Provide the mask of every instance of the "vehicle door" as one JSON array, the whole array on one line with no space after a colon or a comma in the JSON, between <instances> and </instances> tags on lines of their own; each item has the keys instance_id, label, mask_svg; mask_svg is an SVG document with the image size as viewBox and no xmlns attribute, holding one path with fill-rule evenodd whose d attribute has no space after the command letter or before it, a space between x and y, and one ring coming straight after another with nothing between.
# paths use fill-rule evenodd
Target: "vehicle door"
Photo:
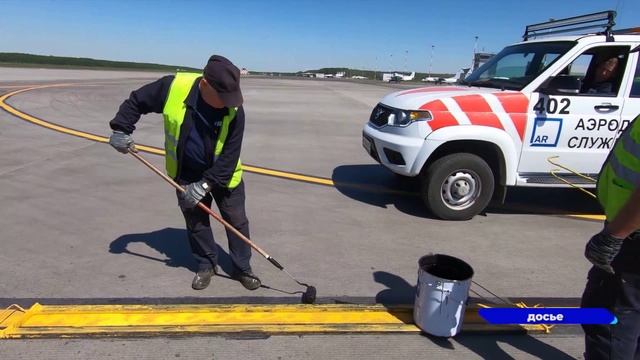
<instances>
[{"instance_id":1,"label":"vehicle door","mask_svg":"<svg viewBox=\"0 0 640 360\"><path fill-rule=\"evenodd\" d=\"M532 93L529 103L527 125L518 170L520 178L530 179L527 183L555 183L550 171L559 168L549 161L559 163L577 172L594 176L598 173L619 132L623 125L622 114L625 92L624 82L627 78L631 65L629 51L631 45L616 43L601 43L590 45L577 54L566 60L567 64L559 67L557 72ZM617 65L614 73L610 74L610 86L604 87L595 74L600 64L612 57L616 57ZM568 173L564 169L559 173Z\"/></svg>"}]
</instances>

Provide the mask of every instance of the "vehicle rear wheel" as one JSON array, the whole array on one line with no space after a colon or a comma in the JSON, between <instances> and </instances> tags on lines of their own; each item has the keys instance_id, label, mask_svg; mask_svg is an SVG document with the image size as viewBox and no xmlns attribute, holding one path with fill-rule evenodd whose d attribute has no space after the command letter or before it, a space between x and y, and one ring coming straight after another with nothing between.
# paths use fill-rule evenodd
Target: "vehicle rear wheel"
<instances>
[{"instance_id":1,"label":"vehicle rear wheel","mask_svg":"<svg viewBox=\"0 0 640 360\"><path fill-rule=\"evenodd\" d=\"M457 153L442 157L429 166L423 176L421 187L422 198L428 209L439 218L447 220L469 220L486 208L492 197L494 189L494 177L491 168L481 157L468 153Z\"/></svg>"}]
</instances>

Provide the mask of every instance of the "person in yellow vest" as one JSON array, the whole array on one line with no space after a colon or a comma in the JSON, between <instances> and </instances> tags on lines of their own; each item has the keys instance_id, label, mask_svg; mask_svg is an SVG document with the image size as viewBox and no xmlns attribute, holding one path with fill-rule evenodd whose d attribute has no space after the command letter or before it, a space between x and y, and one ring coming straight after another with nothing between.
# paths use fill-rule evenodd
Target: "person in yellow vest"
<instances>
[{"instance_id":1,"label":"person in yellow vest","mask_svg":"<svg viewBox=\"0 0 640 360\"><path fill-rule=\"evenodd\" d=\"M209 207L215 201L223 218L244 235L249 237L249 224L245 211L245 194L240 155L245 123L242 94L240 87L240 70L224 56L212 55L202 73L180 72L160 79L132 92L129 98L122 103L110 126L113 131L109 143L120 152L125 153L134 148L134 141L131 135L142 114L153 113L162 113L164 117L165 149L165 165L167 174L184 187L185 193L177 192L178 202L185 220L188 238L192 253L198 264L198 270L192 282L192 288L198 290L206 288L218 270L218 249L211 230L209 216L197 207L199 201ZM261 286L260 279L253 273L250 265L251 247L231 232L227 231L228 244L234 269L231 275L250 291Z\"/></svg>"},{"instance_id":2,"label":"person in yellow vest","mask_svg":"<svg viewBox=\"0 0 640 360\"><path fill-rule=\"evenodd\" d=\"M597 187L598 199L605 212L606 218L603 230L591 238L585 249L585 256L594 265L588 275L588 280L582 298L581 307L609 309L617 318L617 325L583 325L585 336L585 359L640 359L640 123L640 115L625 130L616 142L599 175Z\"/></svg>"}]
</instances>

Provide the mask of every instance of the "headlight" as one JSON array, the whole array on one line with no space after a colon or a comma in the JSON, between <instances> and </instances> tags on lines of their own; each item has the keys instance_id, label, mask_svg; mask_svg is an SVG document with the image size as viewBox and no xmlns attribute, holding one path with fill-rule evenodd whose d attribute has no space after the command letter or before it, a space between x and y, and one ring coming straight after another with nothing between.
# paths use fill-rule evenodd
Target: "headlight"
<instances>
[{"instance_id":1,"label":"headlight","mask_svg":"<svg viewBox=\"0 0 640 360\"><path fill-rule=\"evenodd\" d=\"M389 116L388 120L388 124L391 125L402 126L406 126L413 122L418 121L428 121L432 119L432 114L428 111L397 111L395 116Z\"/></svg>"}]
</instances>

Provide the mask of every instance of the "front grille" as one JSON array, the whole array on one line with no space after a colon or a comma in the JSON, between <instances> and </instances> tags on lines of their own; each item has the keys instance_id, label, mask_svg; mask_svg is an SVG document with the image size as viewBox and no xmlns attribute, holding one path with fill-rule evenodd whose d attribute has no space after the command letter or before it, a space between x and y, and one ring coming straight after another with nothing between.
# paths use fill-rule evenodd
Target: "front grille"
<instances>
[{"instance_id":1,"label":"front grille","mask_svg":"<svg viewBox=\"0 0 640 360\"><path fill-rule=\"evenodd\" d=\"M379 127L387 125L388 121L390 115L394 113L394 110L379 103L373 110L370 117L369 121L376 126Z\"/></svg>"}]
</instances>

